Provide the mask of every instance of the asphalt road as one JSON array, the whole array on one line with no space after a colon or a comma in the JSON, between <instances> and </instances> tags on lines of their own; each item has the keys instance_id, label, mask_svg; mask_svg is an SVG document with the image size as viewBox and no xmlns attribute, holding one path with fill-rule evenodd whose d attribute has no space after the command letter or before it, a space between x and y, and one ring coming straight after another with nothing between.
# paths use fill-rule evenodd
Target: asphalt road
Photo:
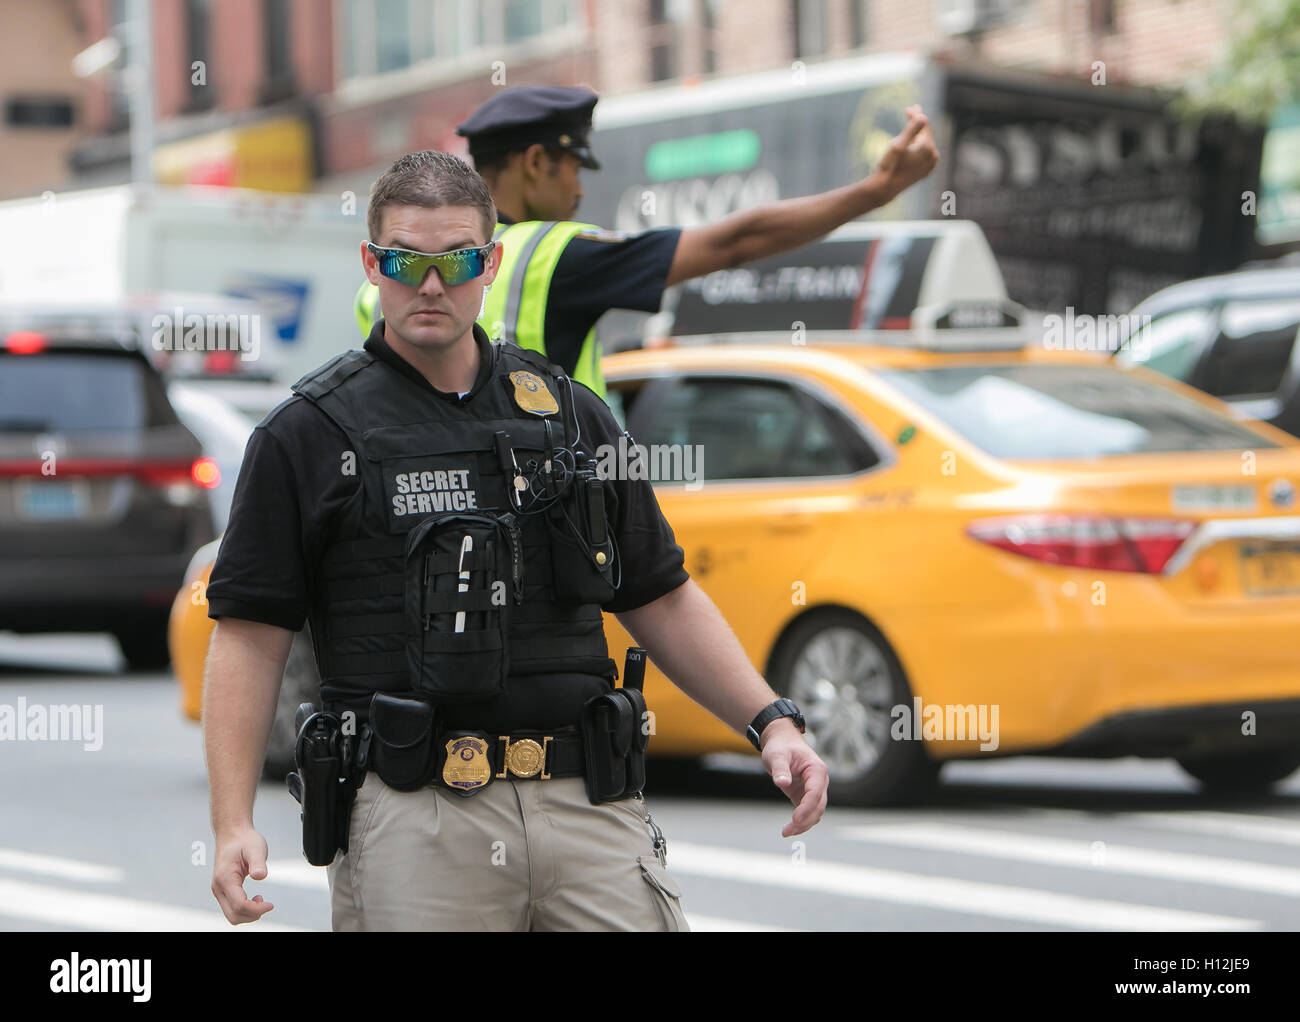
<instances>
[{"instance_id":1,"label":"asphalt road","mask_svg":"<svg viewBox=\"0 0 1300 1022\"><path fill-rule=\"evenodd\" d=\"M668 864L684 888L684 906L695 930L1296 930L1300 925L1300 776L1294 776L1271 797L1248 805L1206 800L1171 762L1128 760L1097 762L1025 758L950 765L934 802L900 810L861 810L832 806L817 829L793 841L780 838L790 807L763 776L652 763L647 802L668 839ZM230 930L209 892L212 843L199 727L180 716L176 686L168 674L123 674L112 640L102 637L20 637L0 634L0 705L102 705L102 728L88 741L0 741L0 930ZM261 923L237 930L329 929L325 874L301 858L297 806L281 785L267 783L259 791L255 821L271 847L270 877L249 887L278 906Z\"/></svg>"}]
</instances>

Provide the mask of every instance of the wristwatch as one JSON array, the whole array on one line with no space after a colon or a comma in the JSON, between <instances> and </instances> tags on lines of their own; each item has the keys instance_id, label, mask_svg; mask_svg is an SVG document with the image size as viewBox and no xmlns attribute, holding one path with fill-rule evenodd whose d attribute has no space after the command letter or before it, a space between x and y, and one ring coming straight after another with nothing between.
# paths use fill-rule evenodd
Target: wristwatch
<instances>
[{"instance_id":1,"label":"wristwatch","mask_svg":"<svg viewBox=\"0 0 1300 1022\"><path fill-rule=\"evenodd\" d=\"M773 702L759 712L747 728L746 736L757 750L761 751L760 737L766 726L778 719L785 717L791 718L795 726L801 733L805 733L805 718L793 701L785 697Z\"/></svg>"}]
</instances>

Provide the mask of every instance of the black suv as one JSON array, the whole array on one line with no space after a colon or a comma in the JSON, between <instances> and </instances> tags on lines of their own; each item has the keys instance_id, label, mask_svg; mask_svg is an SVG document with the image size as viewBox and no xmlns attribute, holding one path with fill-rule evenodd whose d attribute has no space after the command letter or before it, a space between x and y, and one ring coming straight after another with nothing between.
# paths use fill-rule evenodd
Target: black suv
<instances>
[{"instance_id":1,"label":"black suv","mask_svg":"<svg viewBox=\"0 0 1300 1022\"><path fill-rule=\"evenodd\" d=\"M132 669L158 669L168 664L166 634L169 609L193 550L213 538L207 489L216 482L196 438L178 421L159 374L141 351L131 324L93 316L72 316L0 307L0 629L22 632L112 632Z\"/></svg>"},{"instance_id":2,"label":"black suv","mask_svg":"<svg viewBox=\"0 0 1300 1022\"><path fill-rule=\"evenodd\" d=\"M1122 362L1141 364L1226 401L1244 417L1260 419L1300 437L1300 284L1300 267L1272 267L1247 270L1184 282L1165 289L1141 302L1129 317L1132 331L1139 329L1134 316L1151 318L1139 336L1146 350L1134 339L1116 355Z\"/></svg>"}]
</instances>

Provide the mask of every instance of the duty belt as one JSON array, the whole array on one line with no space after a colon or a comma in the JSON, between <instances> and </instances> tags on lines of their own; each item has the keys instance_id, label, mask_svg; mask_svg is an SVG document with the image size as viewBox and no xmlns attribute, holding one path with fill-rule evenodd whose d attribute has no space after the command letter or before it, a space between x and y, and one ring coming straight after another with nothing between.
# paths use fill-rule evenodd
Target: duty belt
<instances>
[{"instance_id":1,"label":"duty belt","mask_svg":"<svg viewBox=\"0 0 1300 1022\"><path fill-rule=\"evenodd\" d=\"M494 780L511 778L548 780L559 777L583 776L586 772L582 735L576 728L561 728L551 732L520 732L504 735L492 735L488 732L459 730L440 731L435 739L440 765L431 784L466 794L479 790Z\"/></svg>"}]
</instances>

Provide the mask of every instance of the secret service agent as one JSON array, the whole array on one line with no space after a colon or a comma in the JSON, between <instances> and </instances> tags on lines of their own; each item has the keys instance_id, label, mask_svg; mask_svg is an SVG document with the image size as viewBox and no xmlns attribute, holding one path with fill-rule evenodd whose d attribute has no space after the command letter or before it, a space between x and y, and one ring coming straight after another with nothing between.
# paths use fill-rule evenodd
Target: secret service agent
<instances>
[{"instance_id":1,"label":"secret service agent","mask_svg":"<svg viewBox=\"0 0 1300 1022\"><path fill-rule=\"evenodd\" d=\"M881 206L930 173L939 158L928 123L919 106L907 109L908 125L893 141L874 172L862 181L821 194L738 211L713 224L683 230L668 228L625 234L574 221L582 195L578 168L600 169L588 138L597 95L585 88L523 86L494 95L456 130L467 139L476 169L487 180L502 223L495 235L505 248L501 270L489 291L480 322L494 340L504 338L543 354L573 378L605 396L595 324L611 308L658 312L665 288L693 278L800 247ZM356 313L363 336L377 317L377 292L368 281L357 294Z\"/></svg>"},{"instance_id":2,"label":"secret service agent","mask_svg":"<svg viewBox=\"0 0 1300 1022\"><path fill-rule=\"evenodd\" d=\"M252 826L252 795L291 632L310 616L326 709L351 710L374 729L370 766L354 798L341 854L328 867L335 929L685 929L678 887L665 868L663 842L636 791L603 800L590 796L587 708L614 691L600 610L615 612L672 680L740 733L753 724L765 765L797 807L786 836L815 825L825 806L825 768L796 730L797 711L769 710L775 700L712 604L684 573L681 552L646 480L592 478L589 457L621 435L604 402L531 352L489 340L473 319L500 263L490 240L492 203L482 179L456 158L428 151L402 158L374 185L363 263L385 310L362 351L346 353L295 383L295 395L260 424L249 444L227 533L208 589L209 615L219 620L210 649L205 718L217 851L212 888L230 922L254 921L271 908L243 892L242 880L265 878L267 845ZM432 708L431 726L408 730L406 717L385 717L394 704ZM428 196L454 197L457 204L430 206ZM449 253L426 262L400 253Z\"/></svg>"}]
</instances>

